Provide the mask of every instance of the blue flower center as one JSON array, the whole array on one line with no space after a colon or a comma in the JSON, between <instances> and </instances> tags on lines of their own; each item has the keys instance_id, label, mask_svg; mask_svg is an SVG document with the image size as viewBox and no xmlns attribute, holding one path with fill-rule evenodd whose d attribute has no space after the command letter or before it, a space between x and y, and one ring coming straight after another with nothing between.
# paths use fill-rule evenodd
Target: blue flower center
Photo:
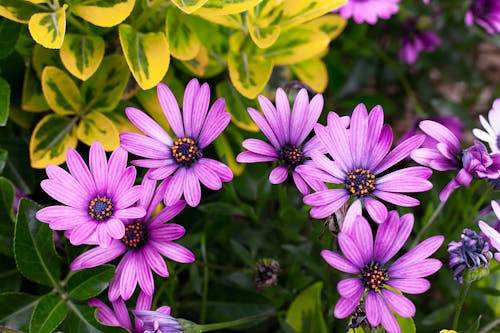
<instances>
[{"instance_id":1,"label":"blue flower center","mask_svg":"<svg viewBox=\"0 0 500 333\"><path fill-rule=\"evenodd\" d=\"M372 263L364 266L365 267L361 270L362 280L365 287L366 288L375 292L379 292L381 287L385 284L385 282L389 280L388 274L385 268L383 268L380 264L376 263Z\"/></svg>"},{"instance_id":2,"label":"blue flower center","mask_svg":"<svg viewBox=\"0 0 500 333\"><path fill-rule=\"evenodd\" d=\"M106 221L112 216L114 209L113 204L111 200L105 196L101 197L102 196L95 196L90 202L88 208L88 213L91 218L97 221L102 222Z\"/></svg>"},{"instance_id":3,"label":"blue flower center","mask_svg":"<svg viewBox=\"0 0 500 333\"><path fill-rule=\"evenodd\" d=\"M298 165L303 164L302 163L304 159L304 155L302 151L299 147L292 145L287 145L283 147L282 148L280 154L280 160L286 164L288 166L294 167Z\"/></svg>"},{"instance_id":4,"label":"blue flower center","mask_svg":"<svg viewBox=\"0 0 500 333\"><path fill-rule=\"evenodd\" d=\"M367 195L375 190L375 177L369 169L358 168L348 173L345 182L347 190L353 195L355 195L359 197Z\"/></svg>"},{"instance_id":5,"label":"blue flower center","mask_svg":"<svg viewBox=\"0 0 500 333\"><path fill-rule=\"evenodd\" d=\"M129 225L125 226L125 234L121 240L125 245L128 250L137 250L143 247L147 241L148 238L147 227L144 223L136 222Z\"/></svg>"},{"instance_id":6,"label":"blue flower center","mask_svg":"<svg viewBox=\"0 0 500 333\"><path fill-rule=\"evenodd\" d=\"M190 166L200 158L202 157L202 153L198 146L194 140L190 138L179 138L174 144L171 148L172 155L177 163L184 166Z\"/></svg>"}]
</instances>

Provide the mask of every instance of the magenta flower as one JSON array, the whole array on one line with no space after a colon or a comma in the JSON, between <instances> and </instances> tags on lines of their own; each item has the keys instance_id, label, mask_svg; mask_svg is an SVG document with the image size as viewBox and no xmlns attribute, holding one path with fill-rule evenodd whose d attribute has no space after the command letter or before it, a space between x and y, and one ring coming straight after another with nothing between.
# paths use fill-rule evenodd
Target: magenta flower
<instances>
[{"instance_id":1,"label":"magenta flower","mask_svg":"<svg viewBox=\"0 0 500 333\"><path fill-rule=\"evenodd\" d=\"M431 120L441 124L451 131L455 137L460 140L463 136L463 132L464 124L458 117L454 116L434 116L436 117L431 117L427 120ZM425 119L417 116L414 119L412 127L399 139L399 143L416 134L422 133L419 128L419 123ZM436 148L438 141L427 135L423 143L420 148Z\"/></svg>"},{"instance_id":2,"label":"magenta flower","mask_svg":"<svg viewBox=\"0 0 500 333\"><path fill-rule=\"evenodd\" d=\"M391 16L399 11L399 0L350 0L338 10L342 18L348 19L352 17L357 24L361 24L366 22L372 25L376 23L378 18L385 19L389 19Z\"/></svg>"},{"instance_id":3,"label":"magenta flower","mask_svg":"<svg viewBox=\"0 0 500 333\"><path fill-rule=\"evenodd\" d=\"M52 197L65 205L50 206L37 211L36 218L41 221L48 223L52 230L71 230L69 239L73 245L88 244L91 239L96 239L98 244L103 247L109 246L114 240L121 239L125 234L124 219L142 218L146 213L144 208L133 206L142 194L142 186L133 186L136 178L136 171L134 167L126 167L127 159L127 152L119 147L112 154L108 163L105 152L99 142L95 142L90 148L89 159L90 170L76 150L68 149L66 153L67 163L70 173L55 165L50 165L45 169L49 178L41 182L41 187Z\"/></svg>"},{"instance_id":4,"label":"magenta flower","mask_svg":"<svg viewBox=\"0 0 500 333\"><path fill-rule=\"evenodd\" d=\"M494 254L495 259L500 262L500 233L492 227L487 224L487 223L483 221L479 221L479 226L482 232L486 235L491 246L498 252ZM495 201L491 201L491 205L496 216L499 221L500 219L500 205Z\"/></svg>"},{"instance_id":5,"label":"magenta flower","mask_svg":"<svg viewBox=\"0 0 500 333\"><path fill-rule=\"evenodd\" d=\"M500 2L497 0L472 0L470 7L465 16L465 23L469 26L475 23L480 26L484 29L490 34L500 33Z\"/></svg>"},{"instance_id":6,"label":"magenta flower","mask_svg":"<svg viewBox=\"0 0 500 333\"><path fill-rule=\"evenodd\" d=\"M339 245L344 257L328 250L322 250L321 255L329 265L345 273L356 274L356 277L347 278L337 283L337 289L341 297L335 306L334 313L335 317L341 319L350 316L364 297L365 310L368 322L373 328L381 324L389 333L400 333L401 331L393 313L394 312L405 318L413 317L415 313L415 306L409 299L394 290L410 294L421 294L430 288L430 282L424 278L438 271L442 265L438 259L427 258L440 247L444 240L444 236L435 236L425 240L391 264L387 263L402 247L410 235L413 225L413 214L402 215L401 219L395 211L390 211L386 221L378 227L377 233L374 240L369 223L362 216L358 216L350 232L341 231L338 237Z\"/></svg>"},{"instance_id":7,"label":"magenta flower","mask_svg":"<svg viewBox=\"0 0 500 333\"><path fill-rule=\"evenodd\" d=\"M424 51L427 52L432 52L435 48L441 44L441 40L437 34L431 31L422 31L417 28L417 23L415 19L408 19L403 25L403 34L401 39L400 60L408 64L414 64L418 58L419 54Z\"/></svg>"},{"instance_id":8,"label":"magenta flower","mask_svg":"<svg viewBox=\"0 0 500 333\"><path fill-rule=\"evenodd\" d=\"M286 93L279 87L276 92L276 107L265 97L261 95L257 98L264 113L263 115L253 108L248 108L249 114L267 138L271 144L258 139L245 139L242 144L247 150L237 155L237 161L241 163L248 163L278 161L279 165L272 170L268 180L273 184L283 183L287 178L290 170L297 187L302 194L309 194L309 185L317 190L324 187L322 183L314 180L306 179L295 171L295 167L309 162L305 160L310 157L311 149L318 149L319 142L314 138L305 143L304 142L312 130L320 115L323 107L323 96L318 94L309 102L306 89L301 89L296 98L291 112Z\"/></svg>"},{"instance_id":9,"label":"magenta flower","mask_svg":"<svg viewBox=\"0 0 500 333\"><path fill-rule=\"evenodd\" d=\"M201 191L200 182L212 190L219 190L222 186L222 182L229 182L233 177L232 171L225 165L218 161L203 157L203 149L215 140L228 125L231 117L230 113L224 111L225 107L225 102L223 98L217 99L209 111L210 89L207 82L200 86L196 79L192 79L187 85L183 101L183 113L181 114L176 100L170 89L165 85L160 83L157 88L159 102L170 125L177 138L173 140L154 120L140 110L130 107L126 109L126 113L131 122L148 136L130 132L120 133L121 145L131 153L146 158L132 161L134 165L151 169L150 177L157 180L161 180L168 177L172 178L165 193L164 201L167 206L172 205L184 195L186 202L193 207L199 204L201 197Z\"/></svg>"},{"instance_id":10,"label":"magenta flower","mask_svg":"<svg viewBox=\"0 0 500 333\"><path fill-rule=\"evenodd\" d=\"M481 114L479 117L484 130L475 128L473 130L473 134L479 139L489 144L490 148L493 153L500 152L500 98L496 98L488 114L488 122Z\"/></svg>"},{"instance_id":11,"label":"magenta flower","mask_svg":"<svg viewBox=\"0 0 500 333\"><path fill-rule=\"evenodd\" d=\"M393 150L389 152L393 138L392 131L389 125L383 125L383 109L379 106L374 107L368 115L365 105L361 104L354 109L350 124L350 129L346 129L342 124L338 115L331 111L328 117L328 126L316 125L315 132L318 138L326 148L333 161L317 151L311 153L313 165L304 165L297 167L297 173L329 183L341 185L341 187L323 190L304 196L304 203L313 207L310 212L311 216L318 219L324 218L332 214L341 207L353 196L354 201L346 214L353 216L361 214L362 201L370 216L378 223L385 222L387 215L387 208L378 199L386 201L397 205L409 207L418 205L419 201L402 193L427 191L432 188L432 184L427 180L433 171L423 167L409 167L394 171L384 175L380 175L385 171L404 159L424 141L425 135L415 135L402 142ZM343 227L348 229L352 227L351 223L344 223ZM351 222L355 219L346 219Z\"/></svg>"},{"instance_id":12,"label":"magenta flower","mask_svg":"<svg viewBox=\"0 0 500 333\"><path fill-rule=\"evenodd\" d=\"M73 270L95 267L111 261L124 254L116 269L114 277L110 284L108 296L111 301L115 301L120 297L127 300L131 297L138 283L142 291L148 295L152 295L154 291L154 282L151 270L163 277L170 276L162 255L172 260L183 263L190 263L194 261L194 254L179 244L173 242L184 235L185 230L182 226L171 223L165 223L180 213L185 206L184 201L178 201L174 205L165 207L150 219L155 209L160 203L170 180L163 181L155 192L156 181L146 176L143 180L144 193L138 204L148 212L143 218L126 221L124 236L120 239L115 239L108 248L96 247L78 256L69 266Z\"/></svg>"}]
</instances>

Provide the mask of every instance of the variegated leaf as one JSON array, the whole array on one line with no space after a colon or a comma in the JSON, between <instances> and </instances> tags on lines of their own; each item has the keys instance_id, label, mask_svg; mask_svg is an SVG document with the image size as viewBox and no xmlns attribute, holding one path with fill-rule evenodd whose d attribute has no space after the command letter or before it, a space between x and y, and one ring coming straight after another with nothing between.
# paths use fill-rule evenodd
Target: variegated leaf
<instances>
[{"instance_id":1,"label":"variegated leaf","mask_svg":"<svg viewBox=\"0 0 500 333\"><path fill-rule=\"evenodd\" d=\"M76 34L67 34L60 50L60 58L67 70L72 74L81 80L85 81L97 70L104 56L105 46L104 40L99 35L92 36Z\"/></svg>"},{"instance_id":2,"label":"variegated leaf","mask_svg":"<svg viewBox=\"0 0 500 333\"><path fill-rule=\"evenodd\" d=\"M0 3L0 15L10 20L15 21L21 23L27 23L32 15L38 12L49 11L49 8L44 6L38 6L30 1L24 0L2 0Z\"/></svg>"},{"instance_id":3,"label":"variegated leaf","mask_svg":"<svg viewBox=\"0 0 500 333\"><path fill-rule=\"evenodd\" d=\"M80 89L81 95L85 101L85 105L84 112L90 111L103 112L113 111L119 102L127 84L129 77L129 71L126 63L123 57L117 54L112 54L104 58L96 72L86 81L82 85Z\"/></svg>"},{"instance_id":4,"label":"variegated leaf","mask_svg":"<svg viewBox=\"0 0 500 333\"><path fill-rule=\"evenodd\" d=\"M119 36L123 51L128 65L134 77L139 85L142 89L148 89L157 85L162 79L167 71L169 66L170 56L169 45L166 37L163 32L149 33L140 33L134 30L130 25L122 24L119 28Z\"/></svg>"},{"instance_id":5,"label":"variegated leaf","mask_svg":"<svg viewBox=\"0 0 500 333\"><path fill-rule=\"evenodd\" d=\"M229 72L231 81L237 90L243 95L248 98L253 99L260 93L267 83L271 75L273 67L273 61L260 55L250 54L243 52L238 53L234 52L230 52L227 59Z\"/></svg>"},{"instance_id":6,"label":"variegated leaf","mask_svg":"<svg viewBox=\"0 0 500 333\"><path fill-rule=\"evenodd\" d=\"M31 164L32 167L41 169L50 164L62 164L65 160L65 155L67 148L76 148L77 143L75 123L76 125L76 118L72 119L58 114L51 114L44 117L36 126L32 134L29 147Z\"/></svg>"},{"instance_id":7,"label":"variegated leaf","mask_svg":"<svg viewBox=\"0 0 500 333\"><path fill-rule=\"evenodd\" d=\"M298 76L299 80L303 82L310 87L315 91L321 93L326 89L328 82L328 74L326 66L321 59L312 58L290 66L290 68L294 74Z\"/></svg>"},{"instance_id":8,"label":"variegated leaf","mask_svg":"<svg viewBox=\"0 0 500 333\"><path fill-rule=\"evenodd\" d=\"M335 9L347 3L347 0L306 0L302 1L290 0L286 0L281 4L280 9L282 12L282 18L279 23L283 27L297 26L303 23L319 17L330 12Z\"/></svg>"},{"instance_id":9,"label":"variegated leaf","mask_svg":"<svg viewBox=\"0 0 500 333\"><path fill-rule=\"evenodd\" d=\"M195 57L195 58L185 61L181 62L188 70L194 74L199 77L204 77L208 66L209 60L208 51L204 45L201 45L198 53Z\"/></svg>"},{"instance_id":10,"label":"variegated leaf","mask_svg":"<svg viewBox=\"0 0 500 333\"><path fill-rule=\"evenodd\" d=\"M281 29L278 25L273 25L266 27L262 27L258 25L258 23L253 22L249 15L247 17L247 24L248 30L252 39L258 47L263 48L267 48L274 44L280 35Z\"/></svg>"},{"instance_id":11,"label":"variegated leaf","mask_svg":"<svg viewBox=\"0 0 500 333\"><path fill-rule=\"evenodd\" d=\"M216 87L217 96L224 97L226 103L226 107L231 114L232 115L231 120L236 126L244 130L254 132L258 132L259 128L253 121L246 110L248 107L259 108L255 100L251 100L246 98L239 93L229 81L225 81L220 83Z\"/></svg>"},{"instance_id":12,"label":"variegated leaf","mask_svg":"<svg viewBox=\"0 0 500 333\"><path fill-rule=\"evenodd\" d=\"M31 66L31 62L27 62L23 83L21 105L22 109L26 111L35 112L41 112L49 110L49 106L46 101L41 88L41 84L34 72Z\"/></svg>"},{"instance_id":13,"label":"variegated leaf","mask_svg":"<svg viewBox=\"0 0 500 333\"><path fill-rule=\"evenodd\" d=\"M50 49L45 48L39 44L35 44L33 50L32 59L32 64L38 78L41 79L42 73L46 66L52 66L62 68L63 66L60 60L59 54L58 50Z\"/></svg>"},{"instance_id":14,"label":"variegated leaf","mask_svg":"<svg viewBox=\"0 0 500 333\"><path fill-rule=\"evenodd\" d=\"M171 0L176 6L184 12L188 14L192 13L198 9L205 4L208 0Z\"/></svg>"},{"instance_id":15,"label":"variegated leaf","mask_svg":"<svg viewBox=\"0 0 500 333\"><path fill-rule=\"evenodd\" d=\"M308 28L302 27L294 27L282 32L276 42L269 48L262 50L262 55L266 58L273 59L275 64L281 65L298 63L307 59L313 58L325 51L328 47L330 40L329 36L325 33Z\"/></svg>"},{"instance_id":16,"label":"variegated leaf","mask_svg":"<svg viewBox=\"0 0 500 333\"><path fill-rule=\"evenodd\" d=\"M83 0L85 1L80 1L71 7L72 11L87 21L95 25L103 27L110 27L121 23L129 16L133 9L135 4L135 0Z\"/></svg>"},{"instance_id":17,"label":"variegated leaf","mask_svg":"<svg viewBox=\"0 0 500 333\"><path fill-rule=\"evenodd\" d=\"M330 40L336 39L344 29L348 21L344 19L344 18L337 14L327 14L329 15L324 15L318 18L308 22L303 25L305 27L321 31L329 36Z\"/></svg>"},{"instance_id":18,"label":"variegated leaf","mask_svg":"<svg viewBox=\"0 0 500 333\"><path fill-rule=\"evenodd\" d=\"M240 13L246 11L252 8L263 0L208 0L199 11L202 15L215 15L219 16Z\"/></svg>"},{"instance_id":19,"label":"variegated leaf","mask_svg":"<svg viewBox=\"0 0 500 333\"><path fill-rule=\"evenodd\" d=\"M111 151L117 148L120 142L119 137L119 132L113 122L101 113L93 111L84 116L79 123L77 130L77 138L89 146L95 141L100 141L105 151Z\"/></svg>"},{"instance_id":20,"label":"variegated leaf","mask_svg":"<svg viewBox=\"0 0 500 333\"><path fill-rule=\"evenodd\" d=\"M72 80L71 77L62 70L56 67L46 66L42 73L42 90L48 104L53 111L61 115L68 115L80 113L83 105L83 100L76 85Z\"/></svg>"},{"instance_id":21,"label":"variegated leaf","mask_svg":"<svg viewBox=\"0 0 500 333\"><path fill-rule=\"evenodd\" d=\"M31 16L28 26L31 35L36 42L47 48L54 49L60 48L63 42L66 28L66 12L67 4L53 12L47 13L37 13Z\"/></svg>"},{"instance_id":22,"label":"variegated leaf","mask_svg":"<svg viewBox=\"0 0 500 333\"><path fill-rule=\"evenodd\" d=\"M199 51L201 43L195 31L190 23L190 17L180 11L175 7L169 7L167 14L165 27L167 38L169 42L170 53L176 58L182 60L189 60L195 58Z\"/></svg>"}]
</instances>

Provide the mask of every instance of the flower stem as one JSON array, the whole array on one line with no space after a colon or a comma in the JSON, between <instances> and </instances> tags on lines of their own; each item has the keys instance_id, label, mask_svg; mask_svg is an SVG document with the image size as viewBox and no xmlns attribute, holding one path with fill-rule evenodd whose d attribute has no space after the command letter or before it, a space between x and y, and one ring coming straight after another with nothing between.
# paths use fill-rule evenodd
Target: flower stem
<instances>
[{"instance_id":1,"label":"flower stem","mask_svg":"<svg viewBox=\"0 0 500 333\"><path fill-rule=\"evenodd\" d=\"M478 332L479 333L487 333L491 331L494 328L500 325L500 318L498 318L491 322Z\"/></svg>"},{"instance_id":2,"label":"flower stem","mask_svg":"<svg viewBox=\"0 0 500 333\"><path fill-rule=\"evenodd\" d=\"M203 269L203 284L202 299L200 319L200 323L202 324L205 322L206 314L206 310L208 294L208 285L209 273L207 261L206 250L206 235L204 232L201 236L200 244L201 248L201 253L204 266Z\"/></svg>"},{"instance_id":3,"label":"flower stem","mask_svg":"<svg viewBox=\"0 0 500 333\"><path fill-rule=\"evenodd\" d=\"M453 330L457 331L458 327L458 324L461 312L467 295L471 285L471 282L464 281L464 283L461 289L460 294L458 300L458 302L454 316L453 325Z\"/></svg>"},{"instance_id":4,"label":"flower stem","mask_svg":"<svg viewBox=\"0 0 500 333\"><path fill-rule=\"evenodd\" d=\"M436 219L441 212L444 207L445 203L446 202L441 202L439 205L428 220L420 230L413 242L411 246L411 248L415 247L419 242L425 232L431 225Z\"/></svg>"},{"instance_id":5,"label":"flower stem","mask_svg":"<svg viewBox=\"0 0 500 333\"><path fill-rule=\"evenodd\" d=\"M208 332L227 328L239 326L256 322L267 318L271 316L275 315L275 313L266 313L242 318L231 321L224 322L204 325L199 325L199 332Z\"/></svg>"}]
</instances>

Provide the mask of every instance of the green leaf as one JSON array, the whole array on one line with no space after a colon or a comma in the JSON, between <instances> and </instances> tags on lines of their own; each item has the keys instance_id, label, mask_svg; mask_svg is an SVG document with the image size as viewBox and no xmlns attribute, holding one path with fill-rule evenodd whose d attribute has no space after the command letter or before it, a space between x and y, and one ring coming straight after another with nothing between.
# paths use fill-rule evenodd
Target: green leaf
<instances>
[{"instance_id":1,"label":"green leaf","mask_svg":"<svg viewBox=\"0 0 500 333\"><path fill-rule=\"evenodd\" d=\"M81 141L90 146L91 146L94 141L100 141L105 151L111 151L117 148L120 142L119 137L119 132L113 122L101 113L93 111L85 115L80 122L77 129L77 136Z\"/></svg>"},{"instance_id":2,"label":"green leaf","mask_svg":"<svg viewBox=\"0 0 500 333\"><path fill-rule=\"evenodd\" d=\"M319 281L303 290L294 300L291 304L286 315L286 319L289 325L298 333L318 332L317 333L327 332L327 330L323 315L321 303L321 291L323 287L323 282Z\"/></svg>"},{"instance_id":3,"label":"green leaf","mask_svg":"<svg viewBox=\"0 0 500 333\"><path fill-rule=\"evenodd\" d=\"M77 305L70 301L68 304L69 312L64 323L64 333L127 333L128 331L123 328L119 327L106 326L98 322L95 317L96 308L83 305Z\"/></svg>"},{"instance_id":4,"label":"green leaf","mask_svg":"<svg viewBox=\"0 0 500 333\"><path fill-rule=\"evenodd\" d=\"M64 68L60 60L59 54L58 50L44 48L42 45L36 44L34 47L32 54L32 64L35 71L41 81L42 73L46 66L52 66L60 68Z\"/></svg>"},{"instance_id":5,"label":"green leaf","mask_svg":"<svg viewBox=\"0 0 500 333\"><path fill-rule=\"evenodd\" d=\"M114 275L114 266L110 265L104 265L94 268L81 270L76 272L69 277L67 284L67 289L68 293L71 298L84 301L96 296L106 289Z\"/></svg>"},{"instance_id":6,"label":"green leaf","mask_svg":"<svg viewBox=\"0 0 500 333\"><path fill-rule=\"evenodd\" d=\"M8 157L8 151L4 149L0 149L0 173L1 175L5 167Z\"/></svg>"},{"instance_id":7,"label":"green leaf","mask_svg":"<svg viewBox=\"0 0 500 333\"><path fill-rule=\"evenodd\" d=\"M226 102L226 106L229 111L232 115L231 120L235 125L244 130L254 132L258 132L259 130L258 126L252 120L247 111L247 107L259 108L255 100L251 100L246 98L237 92L233 85L229 81L225 81L218 84L216 88L217 95L224 98Z\"/></svg>"},{"instance_id":8,"label":"green leaf","mask_svg":"<svg viewBox=\"0 0 500 333\"><path fill-rule=\"evenodd\" d=\"M13 207L15 195L15 191L13 186L10 181L3 177L0 177L0 253L11 256L13 252L12 244L14 233L14 209Z\"/></svg>"},{"instance_id":9,"label":"green leaf","mask_svg":"<svg viewBox=\"0 0 500 333\"><path fill-rule=\"evenodd\" d=\"M97 71L87 80L83 83L80 89L80 93L85 101L85 111L106 112L114 110L118 104L129 79L129 70L123 57L117 54L104 57Z\"/></svg>"},{"instance_id":10,"label":"green leaf","mask_svg":"<svg viewBox=\"0 0 500 333\"><path fill-rule=\"evenodd\" d=\"M77 86L76 85L68 74L59 68L51 66L47 66L43 71L41 80L43 93L50 108L55 112L61 115L71 115L79 113L83 105L83 101Z\"/></svg>"},{"instance_id":11,"label":"green leaf","mask_svg":"<svg viewBox=\"0 0 500 333\"><path fill-rule=\"evenodd\" d=\"M326 89L328 82L328 72L326 66L321 59L312 58L295 64L290 66L290 68L294 74L298 76L299 80L303 82L310 87L315 91L321 93Z\"/></svg>"},{"instance_id":12,"label":"green leaf","mask_svg":"<svg viewBox=\"0 0 500 333\"><path fill-rule=\"evenodd\" d=\"M208 0L199 11L201 13L204 15L217 15L217 16L233 14L240 13L248 10L255 6L263 0Z\"/></svg>"},{"instance_id":13,"label":"green leaf","mask_svg":"<svg viewBox=\"0 0 500 333\"><path fill-rule=\"evenodd\" d=\"M14 242L14 253L18 269L24 276L31 280L44 285L52 287L58 287L61 265L60 260L56 253L54 245L53 232L48 225L39 221L35 217L36 212L43 207L32 201L23 198L20 202L15 229Z\"/></svg>"},{"instance_id":14,"label":"green leaf","mask_svg":"<svg viewBox=\"0 0 500 333\"><path fill-rule=\"evenodd\" d=\"M80 1L73 6L71 8L76 14L95 25L103 27L112 27L122 22L129 16L133 9L135 4L135 0L87 0L85 1Z\"/></svg>"},{"instance_id":15,"label":"green leaf","mask_svg":"<svg viewBox=\"0 0 500 333\"><path fill-rule=\"evenodd\" d=\"M0 257L2 261L2 269L0 272L0 293L8 292L12 292L19 291L23 280L22 276L18 272L16 267L14 258L1 256Z\"/></svg>"},{"instance_id":16,"label":"green leaf","mask_svg":"<svg viewBox=\"0 0 500 333\"><path fill-rule=\"evenodd\" d=\"M57 295L49 294L48 295L42 296L34 308L30 323L30 333L51 333L60 325L67 315L68 309L66 301Z\"/></svg>"},{"instance_id":17,"label":"green leaf","mask_svg":"<svg viewBox=\"0 0 500 333\"><path fill-rule=\"evenodd\" d=\"M37 13L31 16L28 26L31 35L36 42L47 48L54 49L60 48L63 42L66 28L66 13L65 11L68 6L65 4L54 12L44 13Z\"/></svg>"},{"instance_id":18,"label":"green leaf","mask_svg":"<svg viewBox=\"0 0 500 333\"><path fill-rule=\"evenodd\" d=\"M128 65L134 77L139 85L142 89L148 89L154 87L162 80L168 69L170 60L169 42L163 32L142 33L135 31L130 25L124 24L119 25L119 36L122 48Z\"/></svg>"},{"instance_id":19,"label":"green leaf","mask_svg":"<svg viewBox=\"0 0 500 333\"><path fill-rule=\"evenodd\" d=\"M38 301L38 297L26 293L14 292L0 293L0 325L6 326L13 329L23 329L27 328L33 309Z\"/></svg>"},{"instance_id":20,"label":"green leaf","mask_svg":"<svg viewBox=\"0 0 500 333\"><path fill-rule=\"evenodd\" d=\"M183 13L174 7L170 7L167 12L166 23L165 25L167 38L169 42L170 53L176 58L182 60L189 60L195 58L200 49L201 43L190 21L190 16Z\"/></svg>"},{"instance_id":21,"label":"green leaf","mask_svg":"<svg viewBox=\"0 0 500 333\"><path fill-rule=\"evenodd\" d=\"M479 315L476 320L467 330L463 331L463 333L474 333L478 332L480 325L481 317L483 316Z\"/></svg>"},{"instance_id":22,"label":"green leaf","mask_svg":"<svg viewBox=\"0 0 500 333\"><path fill-rule=\"evenodd\" d=\"M416 333L416 328L413 318L405 318L400 316L396 313L394 313L395 316L401 329L401 332L410 333Z\"/></svg>"},{"instance_id":23,"label":"green leaf","mask_svg":"<svg viewBox=\"0 0 500 333\"><path fill-rule=\"evenodd\" d=\"M76 148L77 144L76 129L75 125L77 120L77 116L72 119L56 114L52 114L44 117L36 126L32 134L29 147L31 164L32 168L44 168L50 164L61 164L67 159L65 155L67 148Z\"/></svg>"},{"instance_id":24,"label":"green leaf","mask_svg":"<svg viewBox=\"0 0 500 333\"><path fill-rule=\"evenodd\" d=\"M97 70L104 56L105 46L104 40L99 36L91 36L76 34L67 34L60 50L60 54L61 60L68 71L81 80L85 81Z\"/></svg>"},{"instance_id":25,"label":"green leaf","mask_svg":"<svg viewBox=\"0 0 500 333\"><path fill-rule=\"evenodd\" d=\"M31 66L31 62L27 62L23 83L21 105L22 109L27 111L34 112L41 112L49 110L50 108L46 101L41 88L41 83L36 76Z\"/></svg>"},{"instance_id":26,"label":"green leaf","mask_svg":"<svg viewBox=\"0 0 500 333\"><path fill-rule=\"evenodd\" d=\"M4 126L7 122L9 114L10 98L10 87L8 83L3 79L0 76L0 126Z\"/></svg>"},{"instance_id":27,"label":"green leaf","mask_svg":"<svg viewBox=\"0 0 500 333\"><path fill-rule=\"evenodd\" d=\"M17 23L13 21L2 18L0 18L0 36L3 36L0 40L0 59L6 58L7 56L11 54L15 46L20 33L21 28L21 24Z\"/></svg>"},{"instance_id":28,"label":"green leaf","mask_svg":"<svg viewBox=\"0 0 500 333\"><path fill-rule=\"evenodd\" d=\"M24 0L2 0L0 6L0 15L10 20L22 23L27 23L32 15L35 13L42 11L40 7L28 1Z\"/></svg>"}]
</instances>

